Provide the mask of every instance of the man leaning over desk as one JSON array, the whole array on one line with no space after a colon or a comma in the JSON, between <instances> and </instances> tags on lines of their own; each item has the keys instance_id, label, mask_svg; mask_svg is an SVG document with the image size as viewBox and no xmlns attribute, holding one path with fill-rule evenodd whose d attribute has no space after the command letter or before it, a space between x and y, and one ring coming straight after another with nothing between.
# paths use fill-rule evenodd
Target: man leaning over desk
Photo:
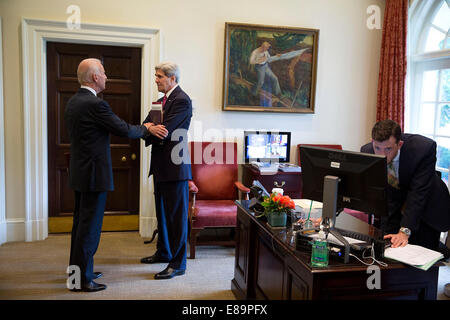
<instances>
[{"instance_id":1,"label":"man leaning over desk","mask_svg":"<svg viewBox=\"0 0 450 320\"><path fill-rule=\"evenodd\" d=\"M386 234L385 239L391 239L392 247L404 246L409 243L419 245L436 251L439 247L440 233L450 230L450 196L448 188L436 173L435 169L436 163L436 141L417 134L403 134L399 125L394 120L384 120L376 123L372 130L372 142L361 147L361 152L383 155L387 157L388 171L388 216L381 218L381 228Z\"/></svg>"}]
</instances>

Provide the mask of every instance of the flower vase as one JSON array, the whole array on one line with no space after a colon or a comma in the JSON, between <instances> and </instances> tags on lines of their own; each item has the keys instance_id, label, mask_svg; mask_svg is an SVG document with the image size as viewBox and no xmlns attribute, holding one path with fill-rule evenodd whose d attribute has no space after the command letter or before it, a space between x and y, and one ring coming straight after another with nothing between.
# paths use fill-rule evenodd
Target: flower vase
<instances>
[{"instance_id":1,"label":"flower vase","mask_svg":"<svg viewBox=\"0 0 450 320\"><path fill-rule=\"evenodd\" d=\"M286 225L287 219L287 215L284 211L283 213L272 212L267 215L267 220L269 225L273 227L285 227Z\"/></svg>"}]
</instances>

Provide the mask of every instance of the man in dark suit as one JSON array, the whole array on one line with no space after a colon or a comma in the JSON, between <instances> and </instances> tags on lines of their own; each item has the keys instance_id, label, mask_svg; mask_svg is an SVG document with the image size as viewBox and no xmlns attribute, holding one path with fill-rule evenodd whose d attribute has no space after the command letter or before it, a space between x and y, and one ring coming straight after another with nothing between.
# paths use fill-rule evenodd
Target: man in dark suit
<instances>
[{"instance_id":1,"label":"man in dark suit","mask_svg":"<svg viewBox=\"0 0 450 320\"><path fill-rule=\"evenodd\" d=\"M435 250L439 248L440 232L448 231L450 227L450 197L448 188L435 172L436 159L436 142L423 136L415 134L402 134L400 126L394 121L386 120L376 123L372 130L372 142L361 147L361 152L378 154L386 156L388 165L388 216L381 219L381 229L388 233L384 238L391 239L392 247L404 246L408 243L420 245Z\"/></svg>"},{"instance_id":2,"label":"man in dark suit","mask_svg":"<svg viewBox=\"0 0 450 320\"><path fill-rule=\"evenodd\" d=\"M149 125L130 125L115 115L106 101L100 99L95 95L104 90L107 78L101 62L97 59L85 59L79 64L77 72L78 80L81 86L78 92L68 100L65 110L65 124L67 128L71 144L70 149L70 187L75 191L75 206L71 241L70 266L79 266L81 274L81 288L69 288L89 292L106 289L106 285L97 283L92 280L99 278L102 274L98 272L93 272L93 257L98 247L102 225L107 191L114 190L110 149L110 133L121 137L140 138L149 135L148 131Z\"/></svg>"},{"instance_id":3,"label":"man in dark suit","mask_svg":"<svg viewBox=\"0 0 450 320\"><path fill-rule=\"evenodd\" d=\"M188 180L192 179L190 162L187 141L187 133L192 115L192 105L189 96L178 86L179 76L179 69L176 64L169 62L159 64L155 68L155 81L159 91L165 94L162 100L163 104L163 124L168 131L168 135L163 139L153 136L144 139L147 146L152 144L151 166L149 176L153 175L156 212L158 228L158 234L157 249L155 254L141 259L141 263L151 263L168 262L168 266L162 271L155 275L155 279L167 279L184 274L186 267L188 220L188 203L189 197ZM143 122L152 124L156 121L149 114Z\"/></svg>"}]
</instances>

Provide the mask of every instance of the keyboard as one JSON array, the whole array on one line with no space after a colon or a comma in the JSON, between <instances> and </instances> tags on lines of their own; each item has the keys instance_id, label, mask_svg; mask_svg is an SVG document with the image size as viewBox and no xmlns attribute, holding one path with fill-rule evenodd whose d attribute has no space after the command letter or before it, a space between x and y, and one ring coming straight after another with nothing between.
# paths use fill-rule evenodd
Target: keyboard
<instances>
[{"instance_id":1,"label":"keyboard","mask_svg":"<svg viewBox=\"0 0 450 320\"><path fill-rule=\"evenodd\" d=\"M354 231L345 230L343 229L335 228L335 230L339 232L342 236L352 238L358 240L365 241L363 242L371 243L375 240L377 240L375 238L368 235L359 233Z\"/></svg>"},{"instance_id":2,"label":"keyboard","mask_svg":"<svg viewBox=\"0 0 450 320\"><path fill-rule=\"evenodd\" d=\"M384 251L387 244L386 240L375 238L377 237L372 237L366 234L362 234L357 232L336 228L334 230L338 232L343 236L349 238L362 241L364 242L359 243L353 243L349 244L350 253L355 254L359 254L373 247L375 258L379 260L384 258ZM312 237L306 233L300 231L295 234L296 248L298 250L311 250L311 243ZM345 251L345 247L342 243L338 242L336 243L329 241L330 252L329 250L330 257L337 258L341 260L344 259L343 251Z\"/></svg>"}]
</instances>

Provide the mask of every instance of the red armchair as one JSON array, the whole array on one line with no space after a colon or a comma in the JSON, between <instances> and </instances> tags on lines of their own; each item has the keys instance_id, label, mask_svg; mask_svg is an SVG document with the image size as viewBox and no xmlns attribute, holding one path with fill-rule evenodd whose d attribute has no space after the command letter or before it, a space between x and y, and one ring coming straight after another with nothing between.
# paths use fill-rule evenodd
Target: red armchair
<instances>
[{"instance_id":1,"label":"red armchair","mask_svg":"<svg viewBox=\"0 0 450 320\"><path fill-rule=\"evenodd\" d=\"M191 167L193 179L189 183L189 190L191 195L191 199L189 211L189 234L190 258L195 259L195 249L197 245L235 245L234 240L200 242L197 238L200 232L206 228L236 228L236 220L237 208L234 202L238 197L238 190L244 194L247 200L250 189L242 185L238 180L237 149L237 144L229 142L190 142Z\"/></svg>"}]
</instances>

